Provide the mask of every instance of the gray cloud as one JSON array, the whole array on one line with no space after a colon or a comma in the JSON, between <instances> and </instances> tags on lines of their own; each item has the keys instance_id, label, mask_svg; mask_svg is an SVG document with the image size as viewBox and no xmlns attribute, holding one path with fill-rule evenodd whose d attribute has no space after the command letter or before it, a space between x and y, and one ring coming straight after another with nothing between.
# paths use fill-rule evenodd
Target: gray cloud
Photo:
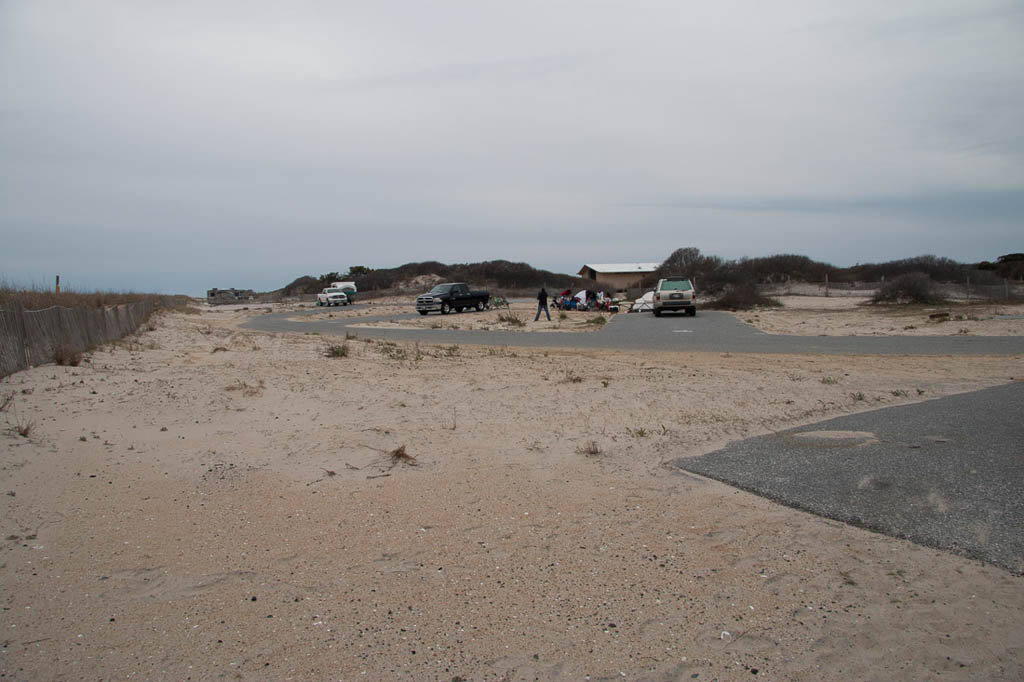
<instances>
[{"instance_id":1,"label":"gray cloud","mask_svg":"<svg viewBox=\"0 0 1024 682\"><path fill-rule=\"evenodd\" d=\"M573 273L583 261L657 260L683 244L728 257L789 251L840 264L932 253L976 261L1019 249L1019 218L1024 185L1024 14L1017 2L812 3L795 0L763 6L746 3L480 3L458 0L429 3L182 3L39 0L0 4L0 278L45 283L58 271L84 286L200 292L208 286L276 287L298 275L364 265L383 267L414 260L467 261L506 258Z\"/></svg>"}]
</instances>

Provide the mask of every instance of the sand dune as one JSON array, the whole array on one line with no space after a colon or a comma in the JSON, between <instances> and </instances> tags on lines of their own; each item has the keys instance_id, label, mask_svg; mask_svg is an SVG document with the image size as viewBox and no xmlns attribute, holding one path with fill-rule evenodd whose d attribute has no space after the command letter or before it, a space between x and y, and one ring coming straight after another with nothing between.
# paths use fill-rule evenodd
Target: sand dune
<instances>
[{"instance_id":1,"label":"sand dune","mask_svg":"<svg viewBox=\"0 0 1024 682\"><path fill-rule=\"evenodd\" d=\"M706 452L725 442L842 414L992 386L1024 375L1021 357L872 357L590 353L399 344L305 334L269 335L237 329L254 310L223 309L195 315L163 315L136 338L96 352L80 367L41 366L0 381L0 399L11 395L2 439L4 647L0 670L9 679L138 678L142 679L679 680L1021 679L1024 600L1020 579L998 568L805 514L666 466L669 459ZM776 331L814 325L814 313L793 307L751 317ZM897 325L853 307L863 329ZM327 357L331 345L345 345L344 357ZM335 309L322 314L357 315L359 309Z\"/></svg>"}]
</instances>

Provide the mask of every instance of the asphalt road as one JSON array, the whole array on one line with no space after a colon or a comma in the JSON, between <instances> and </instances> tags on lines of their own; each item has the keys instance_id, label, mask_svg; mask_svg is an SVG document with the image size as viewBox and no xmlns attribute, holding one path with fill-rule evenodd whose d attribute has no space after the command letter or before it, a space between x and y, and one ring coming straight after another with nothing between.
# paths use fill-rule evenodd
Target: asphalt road
<instances>
[{"instance_id":1,"label":"asphalt road","mask_svg":"<svg viewBox=\"0 0 1024 682\"><path fill-rule=\"evenodd\" d=\"M302 316L315 314L317 310L299 312L268 314L252 318L242 326L249 329L272 332L312 332L341 335L347 332L363 337L442 344L657 351L713 351L743 353L777 353L874 355L1003 355L1024 354L1024 336L992 337L968 336L912 337L847 336L843 337L770 335L740 321L726 312L699 311L697 316L665 315L659 318L649 313L617 314L599 331L579 333L554 333L501 331L372 329L364 327L353 329L351 325L383 320L421 319L417 313L384 316L312 321L296 321ZM464 312L457 317L470 316L478 313Z\"/></svg>"},{"instance_id":2,"label":"asphalt road","mask_svg":"<svg viewBox=\"0 0 1024 682\"><path fill-rule=\"evenodd\" d=\"M731 444L725 448L699 457L674 459L674 465L799 509L933 547L950 550L1002 566L1019 575L1024 573L1024 382L1018 381L1006 385L906 406L892 407L829 420Z\"/></svg>"}]
</instances>

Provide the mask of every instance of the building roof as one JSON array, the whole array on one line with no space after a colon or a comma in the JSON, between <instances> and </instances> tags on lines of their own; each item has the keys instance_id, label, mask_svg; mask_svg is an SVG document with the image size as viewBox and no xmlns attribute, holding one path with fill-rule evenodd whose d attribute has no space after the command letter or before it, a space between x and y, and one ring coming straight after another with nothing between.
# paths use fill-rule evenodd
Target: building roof
<instances>
[{"instance_id":1,"label":"building roof","mask_svg":"<svg viewBox=\"0 0 1024 682\"><path fill-rule=\"evenodd\" d=\"M658 263L609 263L605 264L584 264L580 270L580 274L588 268L598 273L607 274L630 273L647 273L655 271L662 264Z\"/></svg>"}]
</instances>

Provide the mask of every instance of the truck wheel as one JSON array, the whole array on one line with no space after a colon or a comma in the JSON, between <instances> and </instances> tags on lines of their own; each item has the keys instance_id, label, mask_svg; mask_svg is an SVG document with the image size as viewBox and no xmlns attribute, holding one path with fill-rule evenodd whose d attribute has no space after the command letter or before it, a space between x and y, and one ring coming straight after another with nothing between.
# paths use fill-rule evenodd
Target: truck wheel
<instances>
[{"instance_id":1,"label":"truck wheel","mask_svg":"<svg viewBox=\"0 0 1024 682\"><path fill-rule=\"evenodd\" d=\"M420 310L419 313L424 316L428 314L428 311L424 310Z\"/></svg>"},{"instance_id":2,"label":"truck wheel","mask_svg":"<svg viewBox=\"0 0 1024 682\"><path fill-rule=\"evenodd\" d=\"M456 313L461 313L463 310L463 308L461 307L457 307L454 309Z\"/></svg>"},{"instance_id":3,"label":"truck wheel","mask_svg":"<svg viewBox=\"0 0 1024 682\"><path fill-rule=\"evenodd\" d=\"M450 304L446 302L442 304L441 309L441 313L445 315L449 314L451 310Z\"/></svg>"},{"instance_id":4,"label":"truck wheel","mask_svg":"<svg viewBox=\"0 0 1024 682\"><path fill-rule=\"evenodd\" d=\"M660 317L661 315L661 310L656 308L652 310L655 317Z\"/></svg>"},{"instance_id":5,"label":"truck wheel","mask_svg":"<svg viewBox=\"0 0 1024 682\"><path fill-rule=\"evenodd\" d=\"M476 303L476 310L479 312L484 310L484 304L481 300Z\"/></svg>"},{"instance_id":6,"label":"truck wheel","mask_svg":"<svg viewBox=\"0 0 1024 682\"><path fill-rule=\"evenodd\" d=\"M690 308L688 312L689 316L694 317L696 316L696 309L694 308Z\"/></svg>"}]
</instances>

